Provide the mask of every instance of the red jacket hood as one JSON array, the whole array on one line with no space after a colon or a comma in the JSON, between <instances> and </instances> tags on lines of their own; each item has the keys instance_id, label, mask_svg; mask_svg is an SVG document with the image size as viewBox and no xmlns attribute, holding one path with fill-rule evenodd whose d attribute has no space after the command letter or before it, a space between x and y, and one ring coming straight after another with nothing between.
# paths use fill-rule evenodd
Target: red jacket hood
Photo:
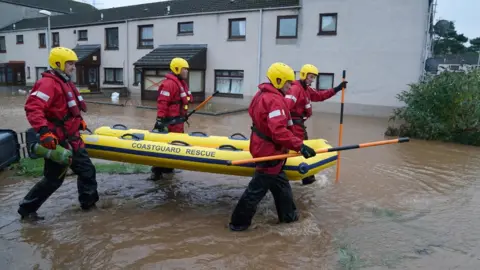
<instances>
[{"instance_id":1,"label":"red jacket hood","mask_svg":"<svg viewBox=\"0 0 480 270\"><path fill-rule=\"evenodd\" d=\"M309 89L307 88L309 87L305 85L304 87L304 84L301 82L303 81L297 80L296 80L292 82L292 86L297 86L305 90Z\"/></svg>"},{"instance_id":2,"label":"red jacket hood","mask_svg":"<svg viewBox=\"0 0 480 270\"><path fill-rule=\"evenodd\" d=\"M164 76L168 79L170 79L180 83L181 81L177 76L171 73L168 73Z\"/></svg>"},{"instance_id":3,"label":"red jacket hood","mask_svg":"<svg viewBox=\"0 0 480 270\"><path fill-rule=\"evenodd\" d=\"M263 83L258 86L258 87L260 91L264 92L268 92L273 94L282 95L280 96L285 96L285 95L282 91L277 89L270 83Z\"/></svg>"}]
</instances>

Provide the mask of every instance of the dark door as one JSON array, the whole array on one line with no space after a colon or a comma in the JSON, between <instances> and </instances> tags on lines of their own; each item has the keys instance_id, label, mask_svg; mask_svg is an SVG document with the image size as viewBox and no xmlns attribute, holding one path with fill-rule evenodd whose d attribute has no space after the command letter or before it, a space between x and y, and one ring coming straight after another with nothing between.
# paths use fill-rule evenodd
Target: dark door
<instances>
[{"instance_id":1,"label":"dark door","mask_svg":"<svg viewBox=\"0 0 480 270\"><path fill-rule=\"evenodd\" d=\"M12 85L25 85L25 64L8 64L7 71L7 84Z\"/></svg>"},{"instance_id":2,"label":"dark door","mask_svg":"<svg viewBox=\"0 0 480 270\"><path fill-rule=\"evenodd\" d=\"M99 68L97 67L87 67L83 70L85 71L85 76L86 80L88 83L88 87L92 92L96 92L99 91Z\"/></svg>"}]
</instances>

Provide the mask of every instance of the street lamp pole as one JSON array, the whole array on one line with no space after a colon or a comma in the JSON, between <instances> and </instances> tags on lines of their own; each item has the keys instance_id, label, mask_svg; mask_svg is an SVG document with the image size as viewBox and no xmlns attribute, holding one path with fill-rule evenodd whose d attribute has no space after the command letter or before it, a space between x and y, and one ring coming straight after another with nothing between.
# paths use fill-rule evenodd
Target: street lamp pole
<instances>
[{"instance_id":1,"label":"street lamp pole","mask_svg":"<svg viewBox=\"0 0 480 270\"><path fill-rule=\"evenodd\" d=\"M47 27L46 40L47 56L50 52L51 46L51 36L50 32L51 28L50 20L51 12L46 10L40 10L39 13L47 16ZM49 65L50 64L47 64L47 68L48 70ZM47 63L48 63L48 61L47 59Z\"/></svg>"}]
</instances>

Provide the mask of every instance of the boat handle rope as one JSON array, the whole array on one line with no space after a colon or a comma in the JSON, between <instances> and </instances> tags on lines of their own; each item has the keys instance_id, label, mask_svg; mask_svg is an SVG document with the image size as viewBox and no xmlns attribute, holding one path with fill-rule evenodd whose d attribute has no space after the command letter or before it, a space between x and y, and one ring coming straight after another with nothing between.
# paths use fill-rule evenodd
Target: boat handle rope
<instances>
[{"instance_id":1,"label":"boat handle rope","mask_svg":"<svg viewBox=\"0 0 480 270\"><path fill-rule=\"evenodd\" d=\"M135 135L130 133L125 133L127 134L123 134L123 135L119 137L122 139L127 139L124 137L129 136L133 137L132 138L132 139L137 140L141 140L141 138L139 138L139 137Z\"/></svg>"},{"instance_id":2,"label":"boat handle rope","mask_svg":"<svg viewBox=\"0 0 480 270\"><path fill-rule=\"evenodd\" d=\"M187 143L179 140L175 140L171 142L170 143L170 144L174 145L178 145L189 146L191 145Z\"/></svg>"},{"instance_id":3,"label":"boat handle rope","mask_svg":"<svg viewBox=\"0 0 480 270\"><path fill-rule=\"evenodd\" d=\"M112 126L112 129L118 129L120 128L115 128L118 127L123 127L121 129L124 130L128 130L128 129L125 125L121 124L116 124Z\"/></svg>"},{"instance_id":4,"label":"boat handle rope","mask_svg":"<svg viewBox=\"0 0 480 270\"><path fill-rule=\"evenodd\" d=\"M231 135L230 138L232 138L236 136L239 136L243 138L244 139L248 139L246 136L241 133L235 133Z\"/></svg>"},{"instance_id":5,"label":"boat handle rope","mask_svg":"<svg viewBox=\"0 0 480 270\"><path fill-rule=\"evenodd\" d=\"M239 149L231 145L222 145L217 149L224 150L228 150L239 151L242 149Z\"/></svg>"},{"instance_id":6,"label":"boat handle rope","mask_svg":"<svg viewBox=\"0 0 480 270\"><path fill-rule=\"evenodd\" d=\"M195 136L197 134L203 135L204 137L208 137L208 135L206 133L198 131L193 131L195 132L191 132L190 135Z\"/></svg>"},{"instance_id":7,"label":"boat handle rope","mask_svg":"<svg viewBox=\"0 0 480 270\"><path fill-rule=\"evenodd\" d=\"M89 134L93 134L93 132L88 128L87 128L84 130L89 132ZM82 132L82 134L83 134L83 133Z\"/></svg>"}]
</instances>

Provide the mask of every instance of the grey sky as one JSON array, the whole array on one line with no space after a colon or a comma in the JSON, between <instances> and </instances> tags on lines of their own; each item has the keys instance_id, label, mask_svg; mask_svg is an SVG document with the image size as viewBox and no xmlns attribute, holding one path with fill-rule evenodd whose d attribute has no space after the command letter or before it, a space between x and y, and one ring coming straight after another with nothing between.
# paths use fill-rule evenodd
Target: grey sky
<instances>
[{"instance_id":1,"label":"grey sky","mask_svg":"<svg viewBox=\"0 0 480 270\"><path fill-rule=\"evenodd\" d=\"M437 11L435 19L445 19L454 21L458 32L464 34L469 38L480 37L480 16L478 16L480 9L480 0L437 0ZM158 2L160 0L76 0L81 2L96 3L96 7L101 9L144 3Z\"/></svg>"}]
</instances>

